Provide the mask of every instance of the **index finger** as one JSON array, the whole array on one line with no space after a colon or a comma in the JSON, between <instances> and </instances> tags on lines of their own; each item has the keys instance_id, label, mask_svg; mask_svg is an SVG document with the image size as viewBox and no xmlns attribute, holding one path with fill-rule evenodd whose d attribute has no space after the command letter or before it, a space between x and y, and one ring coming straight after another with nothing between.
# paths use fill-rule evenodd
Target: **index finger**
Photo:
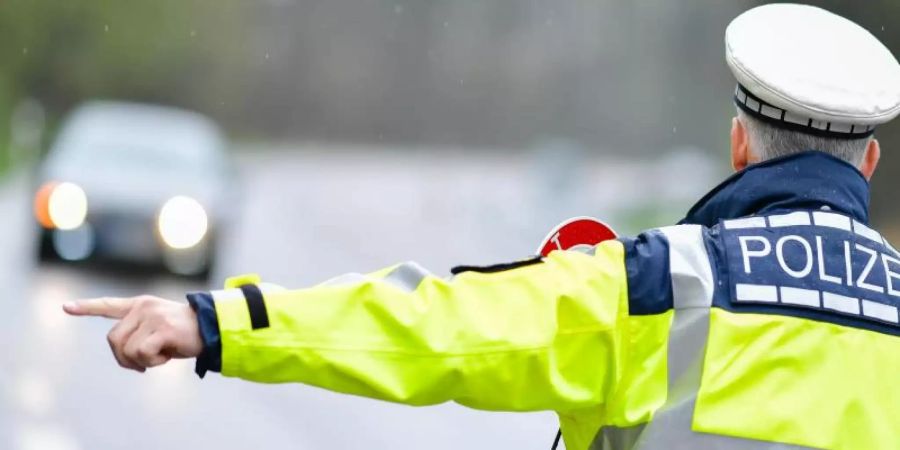
<instances>
[{"instance_id":1,"label":"index finger","mask_svg":"<svg viewBox=\"0 0 900 450\"><path fill-rule=\"evenodd\" d=\"M96 316L114 319L122 319L130 310L135 300L136 299L130 298L102 297L104 298L88 299L65 303L63 306L64 311L69 314L75 316Z\"/></svg>"}]
</instances>

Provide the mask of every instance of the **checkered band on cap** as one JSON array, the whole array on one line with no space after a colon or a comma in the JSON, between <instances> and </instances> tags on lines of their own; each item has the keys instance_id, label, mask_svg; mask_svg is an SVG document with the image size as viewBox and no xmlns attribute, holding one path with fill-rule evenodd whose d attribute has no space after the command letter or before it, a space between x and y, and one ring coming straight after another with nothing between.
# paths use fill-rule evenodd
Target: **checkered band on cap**
<instances>
[{"instance_id":1,"label":"checkered band on cap","mask_svg":"<svg viewBox=\"0 0 900 450\"><path fill-rule=\"evenodd\" d=\"M870 136L874 133L875 125L866 125L824 121L797 114L767 103L751 93L742 85L738 84L735 91L734 100L738 107L753 117L778 127L806 133L823 137L846 139L858 139Z\"/></svg>"}]
</instances>

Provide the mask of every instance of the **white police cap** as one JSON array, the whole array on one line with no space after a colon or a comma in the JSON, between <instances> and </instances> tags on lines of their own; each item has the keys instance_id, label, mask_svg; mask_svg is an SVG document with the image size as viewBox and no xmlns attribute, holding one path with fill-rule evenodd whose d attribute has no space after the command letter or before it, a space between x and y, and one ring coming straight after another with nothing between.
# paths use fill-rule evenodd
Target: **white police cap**
<instances>
[{"instance_id":1,"label":"white police cap","mask_svg":"<svg viewBox=\"0 0 900 450\"><path fill-rule=\"evenodd\" d=\"M727 62L738 82L734 100L738 106L755 117L782 127L830 137L859 138L871 135L876 125L889 121L900 113L900 65L891 53L876 37L854 22L817 7L793 4L769 4L748 10L733 20L727 28L725 37Z\"/></svg>"}]
</instances>

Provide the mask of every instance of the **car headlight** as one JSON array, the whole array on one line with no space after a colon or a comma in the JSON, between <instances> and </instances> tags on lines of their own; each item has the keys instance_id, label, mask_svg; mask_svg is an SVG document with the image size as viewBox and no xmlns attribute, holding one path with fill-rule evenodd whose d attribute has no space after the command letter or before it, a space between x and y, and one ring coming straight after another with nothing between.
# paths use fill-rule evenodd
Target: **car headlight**
<instances>
[{"instance_id":1,"label":"car headlight","mask_svg":"<svg viewBox=\"0 0 900 450\"><path fill-rule=\"evenodd\" d=\"M159 213L157 223L160 236L165 244L174 249L186 249L194 246L201 242L208 230L208 217L202 205L195 199L184 196L177 196L166 201Z\"/></svg>"},{"instance_id":2,"label":"car headlight","mask_svg":"<svg viewBox=\"0 0 900 450\"><path fill-rule=\"evenodd\" d=\"M85 222L88 206L86 194L82 188L71 182L58 183L50 182L41 187L37 193L35 201L35 212L38 220L45 228L56 228L62 230L72 230L78 228Z\"/></svg>"}]
</instances>

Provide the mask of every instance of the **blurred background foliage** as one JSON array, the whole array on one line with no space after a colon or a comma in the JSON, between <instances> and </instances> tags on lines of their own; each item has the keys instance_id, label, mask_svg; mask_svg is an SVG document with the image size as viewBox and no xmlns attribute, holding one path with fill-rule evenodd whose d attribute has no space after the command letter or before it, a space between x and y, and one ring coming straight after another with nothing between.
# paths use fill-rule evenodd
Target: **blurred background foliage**
<instances>
[{"instance_id":1,"label":"blurred background foliage","mask_svg":"<svg viewBox=\"0 0 900 450\"><path fill-rule=\"evenodd\" d=\"M530 149L546 138L564 138L598 154L648 158L687 146L709 154L723 167L732 107L730 95L734 83L724 64L722 38L729 19L759 2L569 0L550 2L507 0L408 1L402 0L164 0L124 2L109 0L7 0L0 4L0 140L3 165L35 150L17 147L46 146L46 132L36 145L33 133L16 131L16 124L35 116L51 130L65 112L88 98L111 98L163 103L200 111L215 118L239 141L341 140L387 146L502 150ZM900 27L895 27L900 2L881 0L862 3L849 1L816 2L865 26L897 53L900 48ZM896 176L882 175L875 180L875 216L884 223L896 219L891 203ZM896 123L878 132L885 150L883 174L900 171Z\"/></svg>"}]
</instances>

